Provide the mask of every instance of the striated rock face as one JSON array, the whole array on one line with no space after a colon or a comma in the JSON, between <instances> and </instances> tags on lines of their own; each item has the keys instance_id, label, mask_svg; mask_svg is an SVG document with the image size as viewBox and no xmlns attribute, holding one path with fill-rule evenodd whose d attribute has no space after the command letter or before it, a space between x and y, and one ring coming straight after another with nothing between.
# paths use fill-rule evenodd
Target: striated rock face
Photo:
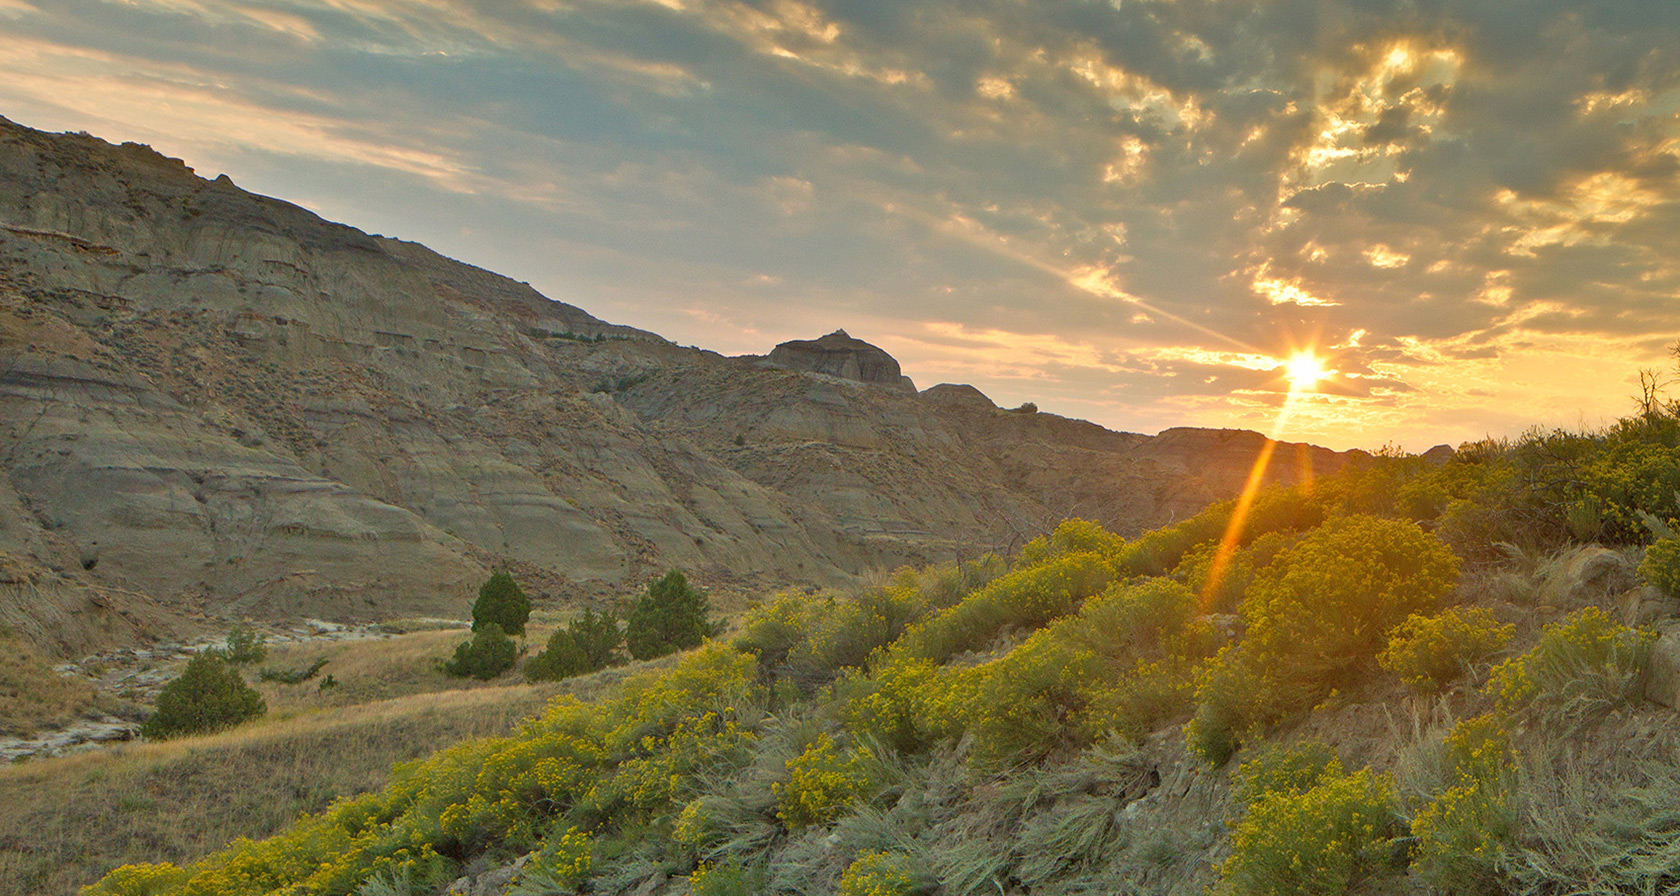
<instances>
[{"instance_id":1,"label":"striated rock face","mask_svg":"<svg viewBox=\"0 0 1680 896\"><path fill-rule=\"evenodd\" d=\"M797 340L781 343L772 350L766 361L773 366L822 374L914 392L916 387L901 373L900 364L885 351L867 342L852 337L842 329L815 340Z\"/></svg>"},{"instance_id":2,"label":"striated rock face","mask_svg":"<svg viewBox=\"0 0 1680 896\"><path fill-rule=\"evenodd\" d=\"M1154 439L1051 415L1005 413L971 387L941 385L918 395L888 354L843 333L777 347L769 359L727 358L604 321L492 273L451 261L415 244L369 236L291 205L202 178L148 148L34 131L0 120L0 624L64 654L221 616L369 620L400 615L463 615L488 568L509 565L539 601L616 596L673 567L722 590L850 583L868 570L1011 550L1071 515L1094 519L1126 533L1184 516L1237 491L1264 439L1255 434L1178 430ZM1343 457L1306 446L1281 446L1274 479L1332 470Z\"/></svg>"}]
</instances>

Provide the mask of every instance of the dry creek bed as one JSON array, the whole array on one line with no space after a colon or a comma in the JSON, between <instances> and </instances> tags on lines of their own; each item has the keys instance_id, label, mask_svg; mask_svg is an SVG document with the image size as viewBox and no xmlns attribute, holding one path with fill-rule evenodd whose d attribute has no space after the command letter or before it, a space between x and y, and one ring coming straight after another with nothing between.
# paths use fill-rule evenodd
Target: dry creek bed
<instances>
[{"instance_id":1,"label":"dry creek bed","mask_svg":"<svg viewBox=\"0 0 1680 896\"><path fill-rule=\"evenodd\" d=\"M59 674L88 680L99 694L112 695L134 704L154 705L159 690L178 673L177 663L207 649L221 647L226 641L224 636L191 642L125 649L90 656L54 667ZM67 755L137 738L139 722L106 714L79 718L57 729L39 731L23 736L0 737L0 763ZM315 642L380 639L390 637L390 632L376 625L351 625L308 619L288 628L263 633L265 646L273 647Z\"/></svg>"}]
</instances>

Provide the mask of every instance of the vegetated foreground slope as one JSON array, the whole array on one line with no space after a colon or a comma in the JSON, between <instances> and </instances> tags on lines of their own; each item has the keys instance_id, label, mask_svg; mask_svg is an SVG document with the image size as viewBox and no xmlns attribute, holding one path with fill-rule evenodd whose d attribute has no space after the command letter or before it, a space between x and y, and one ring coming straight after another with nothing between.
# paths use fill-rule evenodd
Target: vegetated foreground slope
<instances>
[{"instance_id":1,"label":"vegetated foreground slope","mask_svg":"<svg viewBox=\"0 0 1680 896\"><path fill-rule=\"evenodd\" d=\"M1012 893L1653 893L1680 887L1680 725L1680 539L1671 528L1680 512L1680 415L1656 403L1603 434L1537 434L1516 445L1468 445L1444 465L1413 458L1372 458L1310 488L1269 490L1235 529L1231 502L1132 540L1075 520L1013 557L898 572L887 584L828 602L783 596L754 612L737 631L590 703L560 699L511 736L468 742L394 771L383 791L343 801L270 840L241 843L184 869L167 863L119 868L87 894L423 893L977 894Z\"/></svg>"},{"instance_id":2,"label":"vegetated foreground slope","mask_svg":"<svg viewBox=\"0 0 1680 896\"><path fill-rule=\"evenodd\" d=\"M675 566L719 587L847 583L869 569L960 558L1018 545L1074 514L1132 533L1234 495L1264 441L1256 433L1184 430L1146 438L1044 414L1005 412L968 387L940 386L919 395L900 380L873 382L794 369L835 339L761 358L726 358L603 321L512 281L397 240L375 237L192 171L142 146L34 131L0 119L0 416L0 624L61 655L159 632L184 614L349 620L434 613L460 616L470 590L492 567L510 567L539 594L585 597L619 591ZM1271 472L1279 482L1341 465L1343 456L1293 445ZM872 354L837 371L896 369L890 358Z\"/></svg>"}]
</instances>

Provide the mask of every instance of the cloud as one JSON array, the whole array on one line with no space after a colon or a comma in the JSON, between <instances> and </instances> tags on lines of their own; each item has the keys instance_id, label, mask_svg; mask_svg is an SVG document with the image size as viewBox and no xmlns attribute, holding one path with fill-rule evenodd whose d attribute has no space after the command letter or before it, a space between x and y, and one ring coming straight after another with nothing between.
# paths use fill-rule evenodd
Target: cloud
<instances>
[{"instance_id":1,"label":"cloud","mask_svg":"<svg viewBox=\"0 0 1680 896\"><path fill-rule=\"evenodd\" d=\"M1404 2L1145 3L798 0L392 0L0 1L0 111L26 122L142 140L322 209L430 241L447 253L498 268L596 312L712 348L747 352L842 327L891 349L917 381L968 378L1006 405L1028 400L1135 431L1180 424L1274 426L1280 400L1275 359L1315 349L1339 372L1329 393L1301 398L1289 426L1332 445L1429 444L1616 413L1637 367L1664 364L1680 318L1680 6L1471 0L1440 7Z\"/></svg>"}]
</instances>

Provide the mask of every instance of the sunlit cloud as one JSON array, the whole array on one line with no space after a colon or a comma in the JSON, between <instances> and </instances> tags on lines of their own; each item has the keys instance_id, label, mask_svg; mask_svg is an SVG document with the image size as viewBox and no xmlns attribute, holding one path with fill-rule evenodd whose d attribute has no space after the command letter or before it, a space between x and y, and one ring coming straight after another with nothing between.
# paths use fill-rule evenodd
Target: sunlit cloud
<instances>
[{"instance_id":1,"label":"sunlit cloud","mask_svg":"<svg viewBox=\"0 0 1680 896\"><path fill-rule=\"evenodd\" d=\"M350 122L297 111L282 112L233 92L185 66L21 39L0 42L0 65L10 76L0 83L0 100L34 102L103 123L123 123L125 131L139 122L148 136L166 144L205 146L260 146L273 151L326 161L386 167L425 178L446 188L471 192L468 164L428 148L401 145L385 134L380 139L353 136Z\"/></svg>"},{"instance_id":2,"label":"sunlit cloud","mask_svg":"<svg viewBox=\"0 0 1680 896\"><path fill-rule=\"evenodd\" d=\"M1398 1L1302 8L1292 4L994 3L835 4L824 0L534 0L497 4L459 0L0 0L0 113L26 124L150 142L202 169L506 273L595 313L690 343L744 354L842 327L891 350L917 382L968 381L1011 406L1023 401L1137 432L1177 425L1244 426L1341 447L1436 444L1619 413L1638 367L1663 365L1680 320L1680 9L1470 0L1431 11ZM1287 359L1306 350L1331 373L1290 401Z\"/></svg>"}]
</instances>

